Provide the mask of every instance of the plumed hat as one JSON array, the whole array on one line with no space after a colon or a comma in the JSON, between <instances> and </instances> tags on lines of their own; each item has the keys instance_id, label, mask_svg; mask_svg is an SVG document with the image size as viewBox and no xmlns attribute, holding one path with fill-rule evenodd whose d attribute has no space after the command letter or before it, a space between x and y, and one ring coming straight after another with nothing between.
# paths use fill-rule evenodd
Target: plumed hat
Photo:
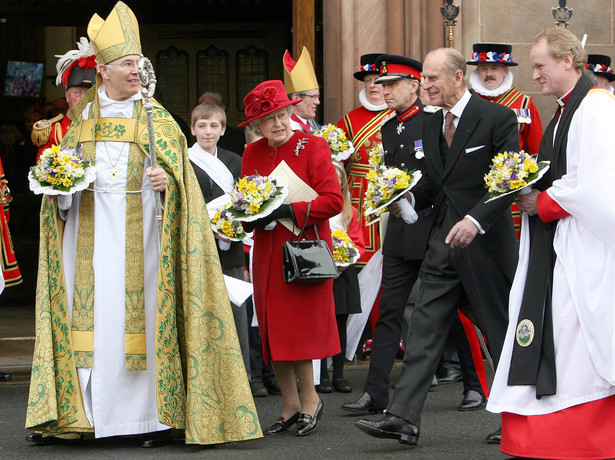
<instances>
[{"instance_id":1,"label":"plumed hat","mask_svg":"<svg viewBox=\"0 0 615 460\"><path fill-rule=\"evenodd\" d=\"M56 55L58 59L56 66L57 73L56 86L61 84L67 89L76 86L89 88L95 84L97 65L93 49L91 44L85 37L81 37L77 45L78 49L69 51L63 55Z\"/></svg>"},{"instance_id":2,"label":"plumed hat","mask_svg":"<svg viewBox=\"0 0 615 460\"><path fill-rule=\"evenodd\" d=\"M284 77L284 85L288 94L305 91L319 88L318 82L315 73L310 54L304 45L300 58L295 62L286 49L283 57Z\"/></svg>"},{"instance_id":3,"label":"plumed hat","mask_svg":"<svg viewBox=\"0 0 615 460\"><path fill-rule=\"evenodd\" d=\"M120 0L116 4L105 21L95 13L91 18L87 28L87 32L96 54L96 58L99 64L107 64L115 60L128 55L141 55L141 48L138 23L134 14L128 6Z\"/></svg>"}]
</instances>

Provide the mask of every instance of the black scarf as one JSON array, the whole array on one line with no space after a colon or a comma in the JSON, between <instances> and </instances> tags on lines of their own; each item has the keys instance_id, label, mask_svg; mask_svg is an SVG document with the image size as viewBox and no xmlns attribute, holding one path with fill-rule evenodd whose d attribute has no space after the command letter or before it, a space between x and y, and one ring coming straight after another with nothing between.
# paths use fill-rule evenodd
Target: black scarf
<instances>
[{"instance_id":1,"label":"black scarf","mask_svg":"<svg viewBox=\"0 0 615 460\"><path fill-rule=\"evenodd\" d=\"M546 224L536 215L529 217L530 241L530 258L520 312L517 321L517 327L508 380L508 385L536 385L536 397L555 394L557 385L553 336L552 311L552 291L553 273L556 257L553 247L553 242L557 221ZM559 120L555 141L553 143L553 135L558 117L553 117L543 136L538 156L541 161L550 160L550 169L534 187L541 191L545 190L566 173L566 153L568 133L573 115L588 92L594 85L587 76L582 75L572 91Z\"/></svg>"}]
</instances>

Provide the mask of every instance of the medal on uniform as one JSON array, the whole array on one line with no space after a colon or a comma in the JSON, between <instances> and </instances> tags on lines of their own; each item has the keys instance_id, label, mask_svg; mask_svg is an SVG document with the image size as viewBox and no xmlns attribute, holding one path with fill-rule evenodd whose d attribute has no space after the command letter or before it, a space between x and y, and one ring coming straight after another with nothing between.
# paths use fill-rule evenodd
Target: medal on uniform
<instances>
[{"instance_id":1,"label":"medal on uniform","mask_svg":"<svg viewBox=\"0 0 615 460\"><path fill-rule=\"evenodd\" d=\"M405 128L405 127L403 123L404 122L400 122L396 129L398 135L402 135L401 134Z\"/></svg>"},{"instance_id":2,"label":"medal on uniform","mask_svg":"<svg viewBox=\"0 0 615 460\"><path fill-rule=\"evenodd\" d=\"M424 158L425 155L424 155L422 139L420 139L414 141L414 147L415 157L416 159L420 159Z\"/></svg>"}]
</instances>

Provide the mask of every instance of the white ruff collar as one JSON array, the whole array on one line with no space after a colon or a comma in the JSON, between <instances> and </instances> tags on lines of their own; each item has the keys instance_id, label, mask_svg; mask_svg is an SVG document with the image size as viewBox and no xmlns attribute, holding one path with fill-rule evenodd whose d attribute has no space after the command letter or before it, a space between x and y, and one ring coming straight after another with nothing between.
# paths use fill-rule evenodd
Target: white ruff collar
<instances>
[{"instance_id":1,"label":"white ruff collar","mask_svg":"<svg viewBox=\"0 0 615 460\"><path fill-rule=\"evenodd\" d=\"M477 93L483 96L490 97L495 97L499 96L503 94L512 88L513 84L513 76L511 71L507 73L501 86L493 90L488 89L484 87L481 81L477 70L474 70L470 75L469 79L472 89Z\"/></svg>"},{"instance_id":2,"label":"white ruff collar","mask_svg":"<svg viewBox=\"0 0 615 460\"><path fill-rule=\"evenodd\" d=\"M362 88L359 94L359 99L363 107L370 111L377 112L387 109L387 107L386 103L382 103L384 104L378 106L373 104L368 101L366 94L365 88Z\"/></svg>"}]
</instances>

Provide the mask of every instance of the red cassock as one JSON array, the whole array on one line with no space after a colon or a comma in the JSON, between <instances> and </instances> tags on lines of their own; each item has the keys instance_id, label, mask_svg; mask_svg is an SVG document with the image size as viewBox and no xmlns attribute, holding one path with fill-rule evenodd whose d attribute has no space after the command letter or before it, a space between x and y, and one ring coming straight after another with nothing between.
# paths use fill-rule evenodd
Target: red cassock
<instances>
[{"instance_id":1,"label":"red cassock","mask_svg":"<svg viewBox=\"0 0 615 460\"><path fill-rule=\"evenodd\" d=\"M286 284L283 277L282 258L282 243L292 238L292 233L279 223L272 231L256 228L254 235L253 270L254 302L260 329L263 357L266 363L270 361L289 361L319 359L335 355L341 351L337 329L331 280L321 284ZM281 161L285 161L296 174L320 195L312 201L306 231L308 239L315 238L313 224L317 227L319 236L331 246L331 234L328 219L341 212L343 202L339 183L331 159L331 153L325 140L302 132L295 132L291 138L279 148L269 147L266 137L247 146L242 159L242 177L254 174L269 175ZM306 220L307 202L297 202L292 204L297 224L300 228Z\"/></svg>"},{"instance_id":2,"label":"red cassock","mask_svg":"<svg viewBox=\"0 0 615 460\"><path fill-rule=\"evenodd\" d=\"M69 117L65 115L59 122L54 123L51 127L51 133L49 139L46 144L40 146L38 150L37 161L44 150L53 146L54 145L60 145L63 138L66 133L72 122L72 121Z\"/></svg>"},{"instance_id":3,"label":"red cassock","mask_svg":"<svg viewBox=\"0 0 615 460\"><path fill-rule=\"evenodd\" d=\"M368 226L364 224L363 208L363 202L367 186L367 175L369 171L369 156L367 151L383 140L380 132L381 123L392 111L387 109L379 112L370 111L362 106L353 110L346 115L337 123L338 127L343 130L354 145L355 151L349 160L350 164L349 181L349 188L353 205L358 212L365 242L365 252L355 266L360 267L365 265L380 246L377 225Z\"/></svg>"}]
</instances>

